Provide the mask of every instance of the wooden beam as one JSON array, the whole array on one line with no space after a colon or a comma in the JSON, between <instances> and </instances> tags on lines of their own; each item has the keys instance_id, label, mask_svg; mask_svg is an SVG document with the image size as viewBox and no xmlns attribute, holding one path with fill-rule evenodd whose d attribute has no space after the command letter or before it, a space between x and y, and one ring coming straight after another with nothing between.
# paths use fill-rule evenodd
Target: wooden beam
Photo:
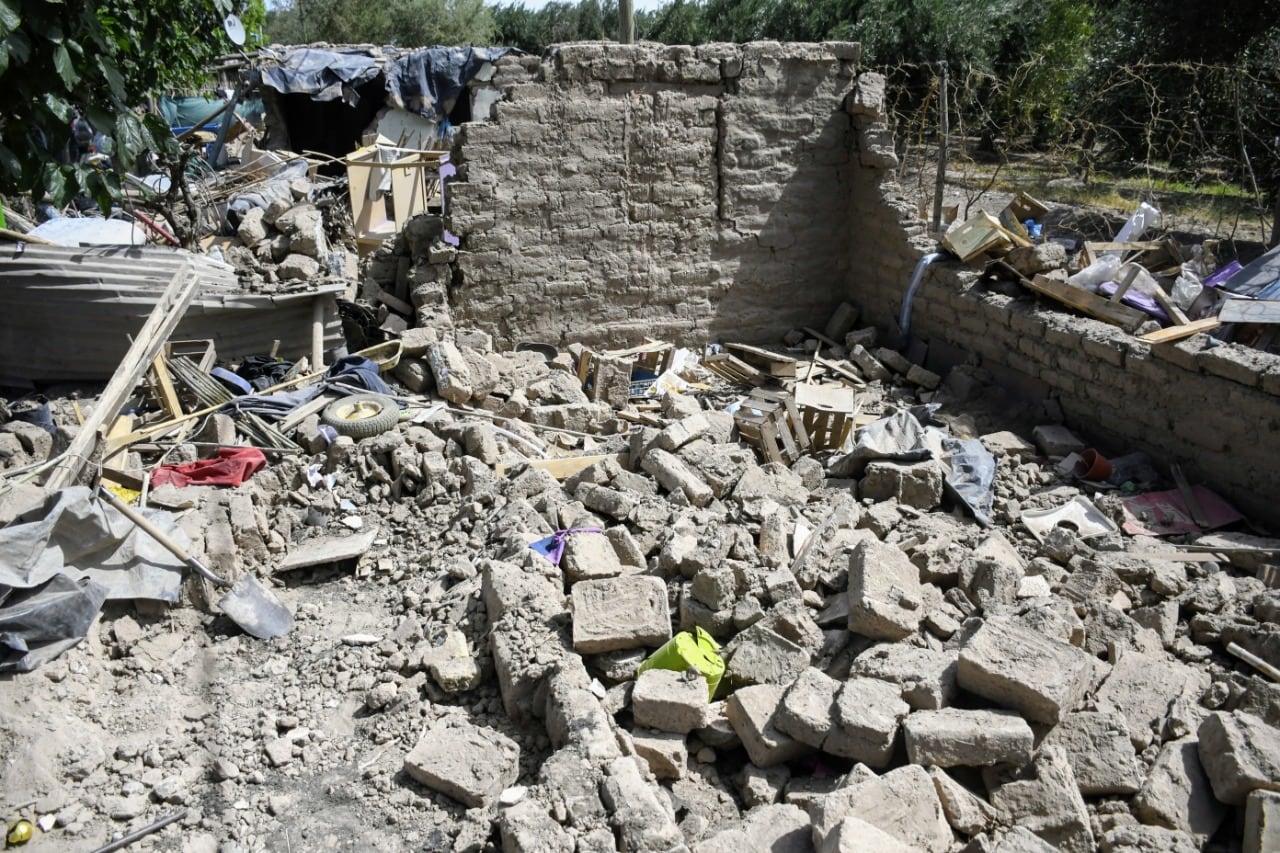
<instances>
[{"instance_id":1,"label":"wooden beam","mask_svg":"<svg viewBox=\"0 0 1280 853\"><path fill-rule=\"evenodd\" d=\"M1078 310L1097 319L1120 326L1128 331L1132 331L1148 319L1146 315L1135 309L1113 303L1098 295L1042 275L1038 275L1030 282L1023 281L1024 286L1032 290Z\"/></svg>"},{"instance_id":2,"label":"wooden beam","mask_svg":"<svg viewBox=\"0 0 1280 853\"><path fill-rule=\"evenodd\" d=\"M527 463L529 467L546 471L558 480L562 480L572 476L601 461L611 459L623 466L628 465L629 453L607 453L565 457L531 460ZM505 465L496 472L499 476L505 475Z\"/></svg>"},{"instance_id":3,"label":"wooden beam","mask_svg":"<svg viewBox=\"0 0 1280 853\"><path fill-rule=\"evenodd\" d=\"M1208 332L1223 325L1218 318L1206 318L1204 319L1190 322L1185 325L1176 325L1140 336L1140 340L1155 344L1181 340L1201 332Z\"/></svg>"},{"instance_id":4,"label":"wooden beam","mask_svg":"<svg viewBox=\"0 0 1280 853\"><path fill-rule=\"evenodd\" d=\"M114 421L116 416L185 314L199 282L193 263L188 259L179 267L130 347L95 406L46 482L48 491L57 491L73 483L79 475L88 459L93 457L103 429Z\"/></svg>"}]
</instances>

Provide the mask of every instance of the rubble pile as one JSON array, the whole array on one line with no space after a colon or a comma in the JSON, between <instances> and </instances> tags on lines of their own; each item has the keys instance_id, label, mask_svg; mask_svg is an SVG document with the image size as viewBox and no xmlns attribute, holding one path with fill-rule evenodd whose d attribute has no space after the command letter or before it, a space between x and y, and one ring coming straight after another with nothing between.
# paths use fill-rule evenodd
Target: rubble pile
<instances>
[{"instance_id":1,"label":"rubble pile","mask_svg":"<svg viewBox=\"0 0 1280 853\"><path fill-rule=\"evenodd\" d=\"M269 577L297 620L291 634L260 643L208 611L217 594L206 580L186 584L182 608L110 602L86 642L14 681L6 703L9 786L53 845L89 847L184 808L183 818L153 839L195 851L329 846L340 831L361 847L448 850L1198 850L1265 831L1280 792L1280 695L1266 668L1280 663L1280 600L1264 581L1273 543L1221 534L1195 552L1118 529L1138 521L1123 501L1134 490L1076 476L1082 442L1057 425L999 430L1018 414L982 371L959 367L942 378L880 346L846 305L824 330L796 330L788 350L729 345L692 363L655 344L635 354L495 352L486 334L439 325L404 329L397 360L382 365L404 412L362 436L330 414L332 386L289 432L299 452L278 454L235 487L161 484L148 492L149 506L176 511L193 553L218 574ZM1036 526L1036 515L1085 502L1103 526ZM621 393L608 365L658 364L660 379ZM787 410L817 390L857 397L851 411ZM986 503L964 476L982 458L992 463ZM166 463L211 455L191 436ZM218 414L226 447L244 423ZM108 708L97 699L103 685L119 696Z\"/></svg>"}]
</instances>

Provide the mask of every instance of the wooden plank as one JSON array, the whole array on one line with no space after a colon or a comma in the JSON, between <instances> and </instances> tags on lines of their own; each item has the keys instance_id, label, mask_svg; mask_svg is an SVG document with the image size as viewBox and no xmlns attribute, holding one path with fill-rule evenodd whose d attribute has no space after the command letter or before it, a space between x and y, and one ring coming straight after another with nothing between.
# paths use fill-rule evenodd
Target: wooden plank
<instances>
[{"instance_id":1,"label":"wooden plank","mask_svg":"<svg viewBox=\"0 0 1280 853\"><path fill-rule=\"evenodd\" d=\"M1160 306L1177 326L1184 326L1188 324L1189 320L1185 314L1159 286L1154 289L1153 297Z\"/></svg>"},{"instance_id":2,"label":"wooden plank","mask_svg":"<svg viewBox=\"0 0 1280 853\"><path fill-rule=\"evenodd\" d=\"M1223 305L1218 316L1219 321L1223 323L1237 323L1276 324L1280 323L1280 300L1257 300L1238 298L1227 299Z\"/></svg>"},{"instance_id":3,"label":"wooden plank","mask_svg":"<svg viewBox=\"0 0 1280 853\"><path fill-rule=\"evenodd\" d=\"M59 490L75 482L86 462L93 456L103 429L112 422L184 315L200 280L191 259L187 259L179 268L136 337L92 411L49 477L45 487L51 492Z\"/></svg>"},{"instance_id":4,"label":"wooden plank","mask_svg":"<svg viewBox=\"0 0 1280 853\"><path fill-rule=\"evenodd\" d=\"M712 372L728 381L745 384L758 385L763 384L767 379L766 375L761 371L729 353L720 353L706 355L703 360L703 366Z\"/></svg>"},{"instance_id":5,"label":"wooden plank","mask_svg":"<svg viewBox=\"0 0 1280 853\"><path fill-rule=\"evenodd\" d=\"M797 385L795 392L796 405L803 409L814 409L828 412L849 413L853 411L856 400L856 390L847 386L825 385Z\"/></svg>"},{"instance_id":6,"label":"wooden plank","mask_svg":"<svg viewBox=\"0 0 1280 853\"><path fill-rule=\"evenodd\" d=\"M1181 340L1201 332L1208 332L1223 325L1218 318L1206 318L1201 320L1193 321L1181 326L1176 325L1140 336L1140 340L1155 344Z\"/></svg>"},{"instance_id":7,"label":"wooden plank","mask_svg":"<svg viewBox=\"0 0 1280 853\"><path fill-rule=\"evenodd\" d=\"M1034 291L1100 320L1114 324L1131 331L1148 319L1146 314L1126 306L1114 304L1096 294L1038 274L1030 283L1024 281L1023 284Z\"/></svg>"},{"instance_id":8,"label":"wooden plank","mask_svg":"<svg viewBox=\"0 0 1280 853\"><path fill-rule=\"evenodd\" d=\"M830 361L819 357L816 359L817 363L834 372L843 379L852 383L857 388L862 388L866 387L866 382L847 360L842 363Z\"/></svg>"},{"instance_id":9,"label":"wooden plank","mask_svg":"<svg viewBox=\"0 0 1280 853\"><path fill-rule=\"evenodd\" d=\"M794 378L796 374L796 360L761 348L739 343L727 343L725 347L736 352L743 361L766 370L772 377Z\"/></svg>"}]
</instances>

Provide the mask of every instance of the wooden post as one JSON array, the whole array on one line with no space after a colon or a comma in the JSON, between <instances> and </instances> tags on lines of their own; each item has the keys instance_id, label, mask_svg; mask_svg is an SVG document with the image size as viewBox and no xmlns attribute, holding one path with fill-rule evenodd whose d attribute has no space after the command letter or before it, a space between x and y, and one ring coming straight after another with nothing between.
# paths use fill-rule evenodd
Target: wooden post
<instances>
[{"instance_id":1,"label":"wooden post","mask_svg":"<svg viewBox=\"0 0 1280 853\"><path fill-rule=\"evenodd\" d=\"M618 41L622 44L631 44L635 43L634 20L634 0L619 0L618 13L619 17L618 26Z\"/></svg>"},{"instance_id":2,"label":"wooden post","mask_svg":"<svg viewBox=\"0 0 1280 853\"><path fill-rule=\"evenodd\" d=\"M312 370L324 370L324 336L325 304L326 294L317 294L313 299L311 348Z\"/></svg>"},{"instance_id":3,"label":"wooden post","mask_svg":"<svg viewBox=\"0 0 1280 853\"><path fill-rule=\"evenodd\" d=\"M935 234L941 233L941 220L948 154L949 120L948 91L948 67L946 61L939 61L940 77L939 108L939 150L932 221L932 229Z\"/></svg>"}]
</instances>

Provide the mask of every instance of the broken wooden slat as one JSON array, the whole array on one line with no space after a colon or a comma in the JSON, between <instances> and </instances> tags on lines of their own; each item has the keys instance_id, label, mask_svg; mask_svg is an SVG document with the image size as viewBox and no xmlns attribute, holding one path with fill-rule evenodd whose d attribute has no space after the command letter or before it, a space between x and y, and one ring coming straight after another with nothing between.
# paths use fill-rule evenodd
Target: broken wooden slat
<instances>
[{"instance_id":1,"label":"broken wooden slat","mask_svg":"<svg viewBox=\"0 0 1280 853\"><path fill-rule=\"evenodd\" d=\"M526 464L531 468L545 470L558 480L562 480L574 475L599 462L611 459L624 467L628 464L629 453L615 453L595 454L557 458L529 460ZM505 473L505 466L500 466L496 473L502 477Z\"/></svg>"},{"instance_id":2,"label":"broken wooden slat","mask_svg":"<svg viewBox=\"0 0 1280 853\"><path fill-rule=\"evenodd\" d=\"M1132 331L1148 319L1146 314L1126 306L1114 304L1101 296L1042 275L1038 275L1029 283L1024 280L1023 284L1034 291L1100 320L1119 326L1127 331Z\"/></svg>"},{"instance_id":3,"label":"broken wooden slat","mask_svg":"<svg viewBox=\"0 0 1280 853\"><path fill-rule=\"evenodd\" d=\"M162 408L170 418L179 417L183 412L173 381L162 354L157 354L150 367L155 379L153 391Z\"/></svg>"},{"instance_id":4,"label":"broken wooden slat","mask_svg":"<svg viewBox=\"0 0 1280 853\"><path fill-rule=\"evenodd\" d=\"M1185 314L1160 287L1156 287L1153 293L1153 297L1160 306L1177 326L1184 326L1188 324L1189 320Z\"/></svg>"},{"instance_id":5,"label":"broken wooden slat","mask_svg":"<svg viewBox=\"0 0 1280 853\"><path fill-rule=\"evenodd\" d=\"M1193 321L1181 326L1173 326L1143 335L1139 339L1153 344L1177 341L1194 335L1198 333L1210 331L1221 326L1221 321L1217 318L1206 318L1201 320Z\"/></svg>"},{"instance_id":6,"label":"broken wooden slat","mask_svg":"<svg viewBox=\"0 0 1280 853\"><path fill-rule=\"evenodd\" d=\"M766 381L766 376L759 370L731 354L725 353L718 353L705 356L702 363L707 369L728 381L742 384L761 385Z\"/></svg>"}]
</instances>

